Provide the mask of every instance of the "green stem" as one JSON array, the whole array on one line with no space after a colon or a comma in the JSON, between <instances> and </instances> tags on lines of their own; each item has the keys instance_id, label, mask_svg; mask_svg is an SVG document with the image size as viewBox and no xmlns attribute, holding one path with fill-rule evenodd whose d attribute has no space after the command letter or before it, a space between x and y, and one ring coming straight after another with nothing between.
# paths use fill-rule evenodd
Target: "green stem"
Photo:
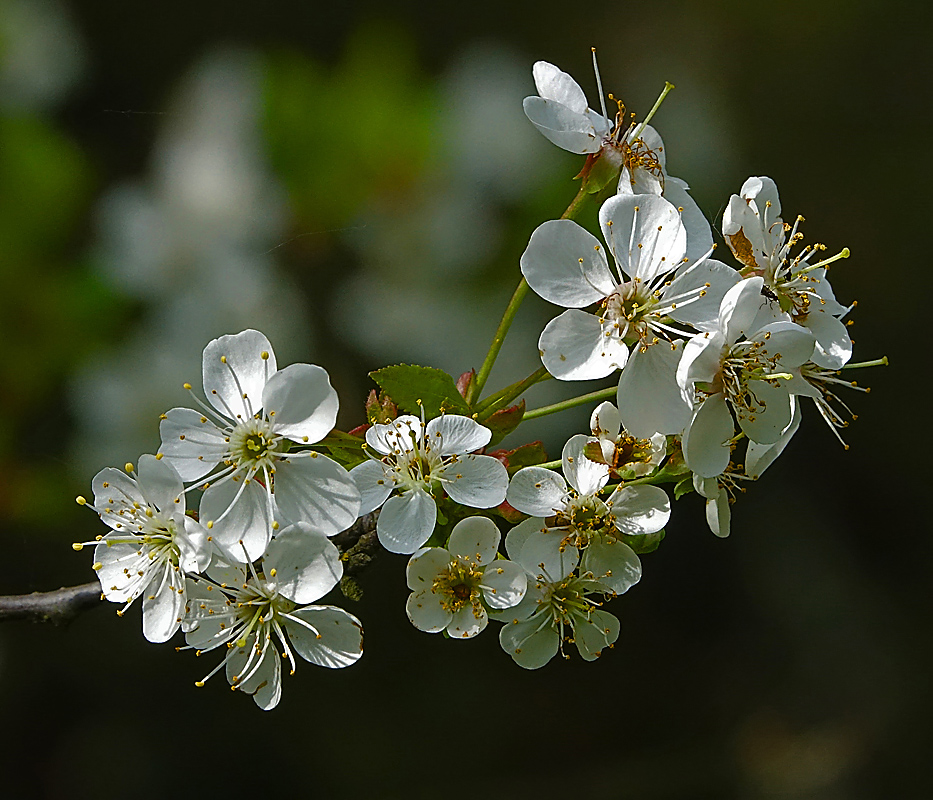
<instances>
[{"instance_id":1,"label":"green stem","mask_svg":"<svg viewBox=\"0 0 933 800\"><path fill-rule=\"evenodd\" d=\"M610 387L605 389L599 390L580 396L542 407L526 411L522 418L522 422L532 419L545 416L578 406L593 401L606 400L615 397L618 391L617 387Z\"/></svg>"},{"instance_id":2,"label":"green stem","mask_svg":"<svg viewBox=\"0 0 933 800\"><path fill-rule=\"evenodd\" d=\"M555 460L553 461L545 462L543 463L534 465L534 466L549 469L556 469L562 466L562 460Z\"/></svg>"},{"instance_id":3,"label":"green stem","mask_svg":"<svg viewBox=\"0 0 933 800\"><path fill-rule=\"evenodd\" d=\"M507 407L509 403L521 396L529 388L536 383L552 378L543 366L526 378L502 390L495 396L484 401L480 404L478 413L476 417L479 421L483 421L500 409Z\"/></svg>"},{"instance_id":4,"label":"green stem","mask_svg":"<svg viewBox=\"0 0 933 800\"><path fill-rule=\"evenodd\" d=\"M527 282L523 276L507 306L495 333L488 352L475 378L470 385L465 398L466 402L471 406L479 396L486 383L517 312L529 289ZM571 219L576 216L589 194L582 185L577 194L560 217L562 219Z\"/></svg>"}]
</instances>

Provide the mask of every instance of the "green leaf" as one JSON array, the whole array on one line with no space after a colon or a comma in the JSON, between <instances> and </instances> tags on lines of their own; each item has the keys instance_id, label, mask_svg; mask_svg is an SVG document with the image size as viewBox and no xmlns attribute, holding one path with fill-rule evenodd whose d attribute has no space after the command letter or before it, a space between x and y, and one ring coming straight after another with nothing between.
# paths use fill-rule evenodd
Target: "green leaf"
<instances>
[{"instance_id":1,"label":"green leaf","mask_svg":"<svg viewBox=\"0 0 933 800\"><path fill-rule=\"evenodd\" d=\"M694 491L692 476L688 476L675 485L674 490L674 497L676 501L686 494Z\"/></svg>"},{"instance_id":2,"label":"green leaf","mask_svg":"<svg viewBox=\"0 0 933 800\"><path fill-rule=\"evenodd\" d=\"M635 553L640 554L650 553L656 550L665 537L665 530L663 529L657 532L639 535L628 535L624 536L623 540Z\"/></svg>"},{"instance_id":3,"label":"green leaf","mask_svg":"<svg viewBox=\"0 0 933 800\"><path fill-rule=\"evenodd\" d=\"M444 413L453 413L470 416L470 409L459 392L453 377L439 369L414 365L402 364L383 368L370 373L370 377L387 393L402 411L418 415L423 407L427 420L437 417Z\"/></svg>"}]
</instances>

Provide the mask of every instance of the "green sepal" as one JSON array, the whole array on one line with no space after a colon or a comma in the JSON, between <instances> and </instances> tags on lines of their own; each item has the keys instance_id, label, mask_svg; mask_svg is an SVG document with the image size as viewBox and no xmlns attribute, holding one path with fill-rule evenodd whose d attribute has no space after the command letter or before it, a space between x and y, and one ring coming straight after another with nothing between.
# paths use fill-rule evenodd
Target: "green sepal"
<instances>
[{"instance_id":1,"label":"green sepal","mask_svg":"<svg viewBox=\"0 0 933 800\"><path fill-rule=\"evenodd\" d=\"M385 367L370 373L370 376L403 412L419 415L423 407L426 419L435 418L444 413L452 413L470 416L470 408L458 390L456 383L452 376L438 369L415 365L400 364Z\"/></svg>"},{"instance_id":2,"label":"green sepal","mask_svg":"<svg viewBox=\"0 0 933 800\"><path fill-rule=\"evenodd\" d=\"M635 535L625 535L622 541L626 544L637 554L644 554L652 552L656 550L665 537L665 530L663 529L654 533Z\"/></svg>"},{"instance_id":3,"label":"green sepal","mask_svg":"<svg viewBox=\"0 0 933 800\"><path fill-rule=\"evenodd\" d=\"M675 500L679 500L683 496L695 490L694 487L692 476L688 476L675 485L673 492Z\"/></svg>"}]
</instances>

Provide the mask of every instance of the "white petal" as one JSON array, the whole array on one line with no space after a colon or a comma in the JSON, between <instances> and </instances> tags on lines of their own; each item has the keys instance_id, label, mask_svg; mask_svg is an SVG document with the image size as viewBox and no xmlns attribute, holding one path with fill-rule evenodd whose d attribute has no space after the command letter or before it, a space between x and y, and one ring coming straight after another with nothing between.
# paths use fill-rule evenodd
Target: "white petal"
<instances>
[{"instance_id":1,"label":"white petal","mask_svg":"<svg viewBox=\"0 0 933 800\"><path fill-rule=\"evenodd\" d=\"M406 601L406 613L411 623L421 631L429 633L438 633L446 628L451 621L453 615L441 605L441 597L429 586L419 591L412 593Z\"/></svg>"},{"instance_id":2,"label":"white petal","mask_svg":"<svg viewBox=\"0 0 933 800\"><path fill-rule=\"evenodd\" d=\"M562 454L562 470L567 481L580 495L593 495L605 486L609 479L609 465L594 462L584 457L584 450L589 438L585 435L579 434L572 437L565 443Z\"/></svg>"},{"instance_id":3,"label":"white petal","mask_svg":"<svg viewBox=\"0 0 933 800\"><path fill-rule=\"evenodd\" d=\"M484 630L488 623L488 616L486 610L481 606L475 610L471 605L467 605L452 615L452 619L447 628L448 634L453 638L472 638Z\"/></svg>"},{"instance_id":4,"label":"white petal","mask_svg":"<svg viewBox=\"0 0 933 800\"><path fill-rule=\"evenodd\" d=\"M740 336L751 331L751 326L757 315L763 300L761 293L763 285L763 279L759 277L753 277L741 281L727 291L724 296L720 308L719 330L726 342L730 344L738 340Z\"/></svg>"},{"instance_id":5,"label":"white petal","mask_svg":"<svg viewBox=\"0 0 933 800\"><path fill-rule=\"evenodd\" d=\"M728 494L723 491L716 497L707 500L705 506L705 512L708 525L713 534L721 538L729 537L731 525L731 509Z\"/></svg>"},{"instance_id":6,"label":"white petal","mask_svg":"<svg viewBox=\"0 0 933 800\"><path fill-rule=\"evenodd\" d=\"M679 302L677 308L670 312L670 316L677 321L689 324L701 331L714 331L718 329L719 311L725 293L742 279L740 274L734 269L714 259L707 259L702 262L679 270L670 287L663 292L666 300L690 291L703 290L705 294L694 299Z\"/></svg>"},{"instance_id":7,"label":"white petal","mask_svg":"<svg viewBox=\"0 0 933 800\"><path fill-rule=\"evenodd\" d=\"M806 326L816 336L816 346L811 358L817 365L830 369L839 369L848 362L852 354L852 342L848 334L848 329L844 323L822 310L815 310L808 314L804 322Z\"/></svg>"},{"instance_id":8,"label":"white petal","mask_svg":"<svg viewBox=\"0 0 933 800\"><path fill-rule=\"evenodd\" d=\"M298 604L312 603L326 594L337 584L343 573L343 567L338 550L326 537L304 522L300 522L279 531L270 543L263 559L263 569L268 586Z\"/></svg>"},{"instance_id":9,"label":"white petal","mask_svg":"<svg viewBox=\"0 0 933 800\"><path fill-rule=\"evenodd\" d=\"M574 639L581 657L588 661L594 660L601 654L602 650L612 644L618 639L620 628L618 619L610 613L600 610L591 611L588 620L575 622L574 631Z\"/></svg>"},{"instance_id":10,"label":"white petal","mask_svg":"<svg viewBox=\"0 0 933 800\"><path fill-rule=\"evenodd\" d=\"M370 513L381 506L386 500L393 489L395 484L381 462L369 460L353 468L349 473L361 495L361 507L358 514L362 515Z\"/></svg>"},{"instance_id":11,"label":"white petal","mask_svg":"<svg viewBox=\"0 0 933 800\"><path fill-rule=\"evenodd\" d=\"M451 553L446 548L432 547L419 549L409 561L406 570L407 586L415 592L419 592L426 589L430 590L434 580L449 567L451 560Z\"/></svg>"},{"instance_id":12,"label":"white petal","mask_svg":"<svg viewBox=\"0 0 933 800\"><path fill-rule=\"evenodd\" d=\"M167 412L160 423L160 433L162 444L160 450L165 461L173 466L183 481L196 481L208 474L217 464L223 460L229 449L229 445L224 439L225 434L211 421L200 412L184 408L174 408Z\"/></svg>"},{"instance_id":13,"label":"white petal","mask_svg":"<svg viewBox=\"0 0 933 800\"><path fill-rule=\"evenodd\" d=\"M743 407L734 406L738 422L742 430L751 441L766 444L777 442L785 428L791 423L793 413L792 400L785 385L773 385L764 381L754 381L749 383L749 390L756 400L751 413Z\"/></svg>"},{"instance_id":14,"label":"white petal","mask_svg":"<svg viewBox=\"0 0 933 800\"><path fill-rule=\"evenodd\" d=\"M541 335L538 344L543 364L551 375L561 380L587 380L601 378L624 366L628 358L628 347L618 338L611 322L601 320L592 314L572 308L558 316L547 325Z\"/></svg>"},{"instance_id":15,"label":"white petal","mask_svg":"<svg viewBox=\"0 0 933 800\"><path fill-rule=\"evenodd\" d=\"M567 73L562 71L554 65L544 61L538 61L533 66L532 72L538 94L541 98L553 100L567 107L572 111L579 113L585 112L588 106L584 92L577 82Z\"/></svg>"},{"instance_id":16,"label":"white petal","mask_svg":"<svg viewBox=\"0 0 933 800\"><path fill-rule=\"evenodd\" d=\"M501 535L497 526L490 518L479 516L472 516L461 521L452 529L447 546L450 553L473 562L481 566L489 564L496 558Z\"/></svg>"},{"instance_id":17,"label":"white petal","mask_svg":"<svg viewBox=\"0 0 933 800\"><path fill-rule=\"evenodd\" d=\"M697 334L685 343L683 353L677 367L676 380L686 404L694 395L694 384L699 381L704 382L711 382L720 370L726 346L724 336L720 332Z\"/></svg>"},{"instance_id":18,"label":"white petal","mask_svg":"<svg viewBox=\"0 0 933 800\"><path fill-rule=\"evenodd\" d=\"M792 421L782 433L780 438L774 444L759 444L750 440L746 452L746 461L745 465L746 473L750 478L757 479L772 464L783 451L799 427L802 416L799 402L792 397L793 409Z\"/></svg>"},{"instance_id":19,"label":"white petal","mask_svg":"<svg viewBox=\"0 0 933 800\"><path fill-rule=\"evenodd\" d=\"M337 394L330 384L328 373L319 366L307 364L293 364L276 373L269 381L262 392L262 400L266 415L272 420L275 433L297 441L312 444L321 440L332 430L335 424L339 405Z\"/></svg>"},{"instance_id":20,"label":"white petal","mask_svg":"<svg viewBox=\"0 0 933 800\"><path fill-rule=\"evenodd\" d=\"M642 573L641 563L636 553L627 545L615 539L606 539L605 541L592 543L585 549L581 558L581 574L590 573L603 585L616 594L623 594L640 580Z\"/></svg>"},{"instance_id":21,"label":"white petal","mask_svg":"<svg viewBox=\"0 0 933 800\"><path fill-rule=\"evenodd\" d=\"M251 480L233 503L242 482L229 480L209 487L202 496L199 512L199 517L208 529L215 545L221 548L228 557L239 563L255 560L263 555L272 535L272 514L266 489L255 480Z\"/></svg>"},{"instance_id":22,"label":"white petal","mask_svg":"<svg viewBox=\"0 0 933 800\"><path fill-rule=\"evenodd\" d=\"M181 567L187 573L203 572L209 565L213 550L207 529L197 521L188 516L182 516L180 529L185 533L180 532L175 539L181 552Z\"/></svg>"},{"instance_id":23,"label":"white petal","mask_svg":"<svg viewBox=\"0 0 933 800\"><path fill-rule=\"evenodd\" d=\"M184 515L185 509L184 487L181 479L176 470L162 459L158 459L151 455L144 455L139 458L137 469L137 484L149 504L164 512L170 513L177 511Z\"/></svg>"},{"instance_id":24,"label":"white petal","mask_svg":"<svg viewBox=\"0 0 933 800\"><path fill-rule=\"evenodd\" d=\"M599 240L572 220L550 220L542 224L533 232L528 245L521 258L521 270L529 285L535 292L548 301L565 308L582 308L608 296L614 291L617 283L610 271L604 249Z\"/></svg>"},{"instance_id":25,"label":"white petal","mask_svg":"<svg viewBox=\"0 0 933 800\"><path fill-rule=\"evenodd\" d=\"M397 452L406 452L412 450L415 446L415 442L420 442L423 437L424 427L420 419L412 415L401 415L388 424L376 424L366 430L365 436L367 444L381 454L386 455Z\"/></svg>"},{"instance_id":26,"label":"white petal","mask_svg":"<svg viewBox=\"0 0 933 800\"><path fill-rule=\"evenodd\" d=\"M591 429L594 435L601 438L607 438L614 439L619 435L621 428L621 418L616 407L610 401L605 401L595 408L591 415L590 422Z\"/></svg>"},{"instance_id":27,"label":"white petal","mask_svg":"<svg viewBox=\"0 0 933 800\"><path fill-rule=\"evenodd\" d=\"M770 324L758 331L753 336L754 340L764 342L764 352L777 358L780 369L788 369L798 367L808 361L813 353L815 342L814 335L810 330L794 323L784 321Z\"/></svg>"},{"instance_id":28,"label":"white petal","mask_svg":"<svg viewBox=\"0 0 933 800\"><path fill-rule=\"evenodd\" d=\"M599 152L602 147L601 116L597 114L578 113L557 102L538 97L530 96L523 99L523 110L528 118L547 139L562 149L579 154Z\"/></svg>"},{"instance_id":29,"label":"white petal","mask_svg":"<svg viewBox=\"0 0 933 800\"><path fill-rule=\"evenodd\" d=\"M657 532L666 525L670 517L670 501L666 492L658 486L643 485L618 488L607 500L615 517L618 530L627 535L640 535Z\"/></svg>"},{"instance_id":30,"label":"white petal","mask_svg":"<svg viewBox=\"0 0 933 800\"><path fill-rule=\"evenodd\" d=\"M94 559L103 566L96 571L102 592L110 602L124 603L138 595L143 586L133 581L140 566L146 566L148 559L144 554L140 555L140 549L133 545L125 543L110 543L116 534L107 534L95 548Z\"/></svg>"},{"instance_id":31,"label":"white petal","mask_svg":"<svg viewBox=\"0 0 933 800\"><path fill-rule=\"evenodd\" d=\"M687 191L687 184L678 178L667 176L664 183L663 197L678 208L687 235L685 256L691 261L701 258L711 250L713 241L710 224L696 202Z\"/></svg>"},{"instance_id":32,"label":"white petal","mask_svg":"<svg viewBox=\"0 0 933 800\"><path fill-rule=\"evenodd\" d=\"M213 407L226 416L240 420L247 420L261 409L263 388L268 380L276 371L276 360L270 342L262 333L250 329L234 335L226 335L212 341L204 348L202 360L203 384L206 397ZM269 354L266 359L261 358L263 353Z\"/></svg>"},{"instance_id":33,"label":"white petal","mask_svg":"<svg viewBox=\"0 0 933 800\"><path fill-rule=\"evenodd\" d=\"M361 498L355 482L343 467L328 457L316 453L309 457L297 457L280 461L275 473L275 497L278 509L289 522L305 521L329 537L346 529L359 517Z\"/></svg>"},{"instance_id":34,"label":"white petal","mask_svg":"<svg viewBox=\"0 0 933 800\"><path fill-rule=\"evenodd\" d=\"M599 215L602 231L619 266L628 276L648 282L661 275L682 265L686 250L686 232L677 209L670 202L656 195L619 195L607 199L600 209Z\"/></svg>"},{"instance_id":35,"label":"white petal","mask_svg":"<svg viewBox=\"0 0 933 800\"><path fill-rule=\"evenodd\" d=\"M244 647L235 647L228 651L226 659L226 674L231 686L253 696L254 702L264 710L270 710L278 704L281 696L281 667L279 655L274 642L259 640L259 647L264 648L261 655L255 652L258 633L253 633L246 641Z\"/></svg>"},{"instance_id":36,"label":"white petal","mask_svg":"<svg viewBox=\"0 0 933 800\"><path fill-rule=\"evenodd\" d=\"M527 669L537 669L549 662L559 650L560 637L549 623L542 627L543 617L532 617L523 621L506 622L500 630L500 643L505 652L509 653L518 665Z\"/></svg>"},{"instance_id":37,"label":"white petal","mask_svg":"<svg viewBox=\"0 0 933 800\"><path fill-rule=\"evenodd\" d=\"M532 532L526 539L516 561L535 578L550 583L557 583L570 575L579 563L579 552L577 548L562 542L567 529L553 529L545 533Z\"/></svg>"},{"instance_id":38,"label":"white petal","mask_svg":"<svg viewBox=\"0 0 933 800\"><path fill-rule=\"evenodd\" d=\"M489 456L469 455L459 456L456 461L444 466L442 470L435 471L433 475L442 479L444 489L455 502L474 508L490 508L501 504L505 499L509 480L506 468L498 459Z\"/></svg>"},{"instance_id":39,"label":"white petal","mask_svg":"<svg viewBox=\"0 0 933 800\"><path fill-rule=\"evenodd\" d=\"M146 505L146 499L135 480L125 473L114 468L105 468L95 475L92 484L95 508L102 514L102 519L112 528L126 528L125 511L136 503L143 507Z\"/></svg>"},{"instance_id":40,"label":"white petal","mask_svg":"<svg viewBox=\"0 0 933 800\"><path fill-rule=\"evenodd\" d=\"M481 585L486 603L493 609L507 609L518 605L525 596L527 589L527 579L525 570L518 563L505 559L498 559L488 566L484 572Z\"/></svg>"},{"instance_id":41,"label":"white petal","mask_svg":"<svg viewBox=\"0 0 933 800\"><path fill-rule=\"evenodd\" d=\"M525 467L512 476L505 499L515 508L524 513L540 517L548 517L564 507L567 493L567 484L563 477L554 471L540 467Z\"/></svg>"},{"instance_id":42,"label":"white petal","mask_svg":"<svg viewBox=\"0 0 933 800\"><path fill-rule=\"evenodd\" d=\"M731 456L730 441L735 434L733 419L722 394L717 394L707 398L697 410L690 425L684 433L683 442L683 451L686 464L694 472L704 477L714 477L720 475L727 467Z\"/></svg>"},{"instance_id":43,"label":"white petal","mask_svg":"<svg viewBox=\"0 0 933 800\"><path fill-rule=\"evenodd\" d=\"M433 450L439 452L443 456L468 453L480 449L489 443L492 434L488 428L467 417L460 415L446 414L427 422L425 434L425 442ZM440 440L440 448L436 445Z\"/></svg>"},{"instance_id":44,"label":"white petal","mask_svg":"<svg viewBox=\"0 0 933 800\"><path fill-rule=\"evenodd\" d=\"M666 434L681 434L691 416L692 404L686 403L675 378L679 361L683 352L679 342L672 348L668 343L660 342L643 350L635 348L631 358L620 376L617 398L617 404L622 422L628 432L634 436L647 438L657 433Z\"/></svg>"},{"instance_id":45,"label":"white petal","mask_svg":"<svg viewBox=\"0 0 933 800\"><path fill-rule=\"evenodd\" d=\"M309 606L292 611L291 615L307 623L316 630L317 634L287 618L285 624L290 639L296 651L305 659L313 663L330 668L343 668L356 662L362 656L362 627L360 621L354 616L339 608L331 606Z\"/></svg>"},{"instance_id":46,"label":"white petal","mask_svg":"<svg viewBox=\"0 0 933 800\"><path fill-rule=\"evenodd\" d=\"M434 499L419 487L403 494L390 498L383 506L377 521L377 532L379 540L386 549L395 553L410 554L415 552L428 540L434 529L437 511Z\"/></svg>"},{"instance_id":47,"label":"white petal","mask_svg":"<svg viewBox=\"0 0 933 800\"><path fill-rule=\"evenodd\" d=\"M530 517L512 528L506 535L505 544L506 551L509 557L513 562L517 560L525 543L530 535L537 532L546 533L548 529L543 518L537 517Z\"/></svg>"},{"instance_id":48,"label":"white petal","mask_svg":"<svg viewBox=\"0 0 933 800\"><path fill-rule=\"evenodd\" d=\"M154 578L146 589L143 595L143 630L146 640L155 643L161 643L169 640L180 627L185 605L184 581L179 571L170 565L154 572Z\"/></svg>"}]
</instances>

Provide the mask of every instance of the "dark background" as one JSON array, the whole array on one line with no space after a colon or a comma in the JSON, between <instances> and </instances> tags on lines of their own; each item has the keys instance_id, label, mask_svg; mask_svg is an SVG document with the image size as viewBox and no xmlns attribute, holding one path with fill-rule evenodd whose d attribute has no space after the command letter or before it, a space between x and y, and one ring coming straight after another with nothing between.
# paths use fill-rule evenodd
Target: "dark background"
<instances>
[{"instance_id":1,"label":"dark background","mask_svg":"<svg viewBox=\"0 0 933 800\"><path fill-rule=\"evenodd\" d=\"M525 673L500 650L494 630L466 643L417 632L405 619L404 558L384 555L363 578L365 598L351 609L366 625L366 657L350 669L332 672L301 662L275 712L262 713L217 676L203 690L192 687L215 663L143 641L136 607L120 621L109 605L85 614L65 629L11 622L0 629L0 755L5 796L64 798L290 794L304 797L907 798L931 796L930 541L920 504L928 483L928 301L930 29L924 4L909 2L617 2L583 8L557 2L468 4L266 2L260 12L250 4L162 2L153 8L108 1L64 4L1 0L0 24L0 326L6 351L0 367L0 592L19 593L88 581L89 561L68 544L97 534L99 523L71 502L104 464L120 464L158 446L156 416L187 398L176 386L198 374L201 348L213 336L254 325L270 333L281 362L312 361L328 368L341 395L343 427L360 423L369 369L407 359L459 372L478 365L518 272L518 258L533 227L562 213L582 159L545 147L520 113L533 61L545 58L574 75L596 105L588 48L597 46L604 87L644 114L667 79L678 85L654 121L668 145L668 171L687 180L716 229L725 203L749 175L771 175L780 187L785 219L804 213L806 238L853 251L831 274L840 301L856 300L856 360L888 355L892 366L857 376L874 391L843 397L858 415L842 448L809 405L803 427L778 463L734 506L733 536L719 541L706 530L697 496L678 502L661 550L644 558L643 582L609 608L623 620L616 648L591 665L574 658ZM491 389L535 368L534 339L554 308L529 297ZM222 175L233 151L257 190L225 205L242 181L180 201L173 182L218 155ZM530 429L553 452L586 422L580 414ZM164 215L157 234L125 210L140 198ZM3 57L32 48L49 61L25 73ZM180 142L200 142L186 168L171 165ZM501 106L470 95L470 85L498 87ZM222 104L228 73L246 77ZM60 74L52 89L27 76ZM252 102L246 123L226 120ZM205 122L197 111L216 102L219 110Z\"/></svg>"}]
</instances>

